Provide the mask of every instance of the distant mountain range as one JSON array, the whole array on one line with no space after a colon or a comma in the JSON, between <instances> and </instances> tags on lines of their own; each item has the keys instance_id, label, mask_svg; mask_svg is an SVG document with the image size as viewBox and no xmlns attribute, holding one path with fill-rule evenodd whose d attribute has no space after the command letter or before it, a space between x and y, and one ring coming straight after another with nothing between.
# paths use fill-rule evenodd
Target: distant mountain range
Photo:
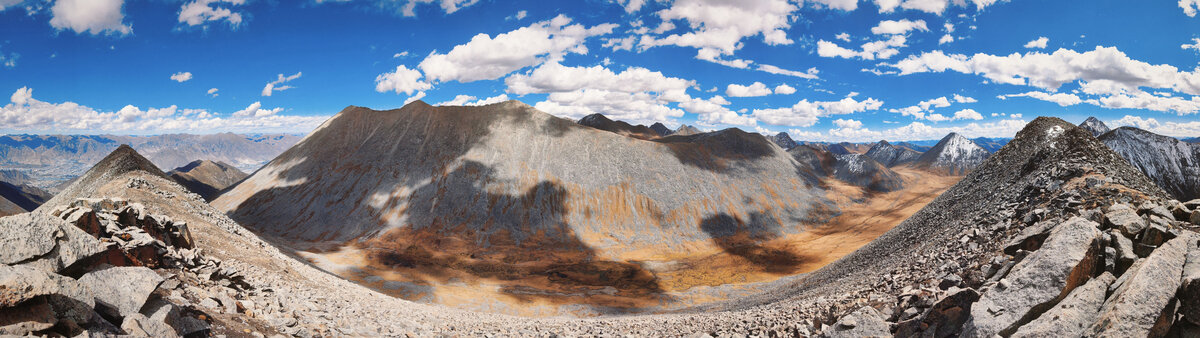
<instances>
[{"instance_id":1,"label":"distant mountain range","mask_svg":"<svg viewBox=\"0 0 1200 338\"><path fill-rule=\"evenodd\" d=\"M224 133L207 135L176 134L148 136L84 135L0 135L0 169L16 170L30 177L28 184L46 188L81 174L122 144L128 144L143 154L159 167L175 168L200 159L226 162L244 171L253 171L299 141L301 136L278 134L256 135L243 135Z\"/></svg>"}]
</instances>

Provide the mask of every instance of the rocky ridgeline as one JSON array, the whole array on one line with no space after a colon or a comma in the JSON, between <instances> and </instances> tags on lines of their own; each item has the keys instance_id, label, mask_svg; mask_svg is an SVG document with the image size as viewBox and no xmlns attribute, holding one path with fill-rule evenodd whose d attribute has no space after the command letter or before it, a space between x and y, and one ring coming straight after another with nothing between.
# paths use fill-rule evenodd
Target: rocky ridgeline
<instances>
[{"instance_id":1,"label":"rocky ridgeline","mask_svg":"<svg viewBox=\"0 0 1200 338\"><path fill-rule=\"evenodd\" d=\"M891 336L904 337L995 337L1127 337L1200 336L1200 236L1194 232L1200 222L1200 199L1184 203L1172 200L1161 204L1147 200L1133 206L1128 196L1108 205L1088 205L1076 194L1068 194L1056 201L1060 208L1037 208L1016 219L1014 224L996 224L986 231L1016 233L997 255L977 265L905 288L893 302L884 301L852 311L832 324L821 325L820 334L830 337ZM960 242L966 246L974 246L980 230L973 229L963 233ZM1088 183L1099 187L1100 180L1091 178Z\"/></svg>"},{"instance_id":2,"label":"rocky ridgeline","mask_svg":"<svg viewBox=\"0 0 1200 338\"><path fill-rule=\"evenodd\" d=\"M201 249L196 248L187 224L163 215L147 214L144 206L118 199L80 199L47 213L35 212L0 218L0 294L0 335L122 335L168 337L210 333L213 326L211 312L244 312L248 302L238 302L252 290L237 270L222 266L220 260L205 257Z\"/></svg>"}]
</instances>

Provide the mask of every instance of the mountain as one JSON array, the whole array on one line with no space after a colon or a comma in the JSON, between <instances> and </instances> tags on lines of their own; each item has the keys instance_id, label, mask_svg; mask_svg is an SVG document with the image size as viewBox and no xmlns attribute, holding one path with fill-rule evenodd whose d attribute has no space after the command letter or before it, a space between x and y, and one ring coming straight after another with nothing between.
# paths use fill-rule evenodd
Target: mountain
<instances>
[{"instance_id":1,"label":"mountain","mask_svg":"<svg viewBox=\"0 0 1200 338\"><path fill-rule=\"evenodd\" d=\"M200 195L207 201L213 200L224 189L236 183L249 175L224 162L216 162L205 160L196 160L185 166L177 168L167 173L168 176L189 190Z\"/></svg>"},{"instance_id":2,"label":"mountain","mask_svg":"<svg viewBox=\"0 0 1200 338\"><path fill-rule=\"evenodd\" d=\"M699 134L704 132L697 128L689 125L684 124L679 127L672 133L669 135L674 135L685 136Z\"/></svg>"},{"instance_id":3,"label":"mountain","mask_svg":"<svg viewBox=\"0 0 1200 338\"><path fill-rule=\"evenodd\" d=\"M972 170L984 161L990 155L986 150L960 134L950 133L929 150L923 153L914 163L914 167L944 172L953 175L964 175Z\"/></svg>"},{"instance_id":4,"label":"mountain","mask_svg":"<svg viewBox=\"0 0 1200 338\"><path fill-rule=\"evenodd\" d=\"M506 293L526 295L584 295L606 287L616 299L635 299L657 307L665 288L647 266L630 261L648 252L680 256L727 252L763 264L776 264L756 253L769 251L761 243L822 223L838 210L818 187L796 176L798 162L763 136L733 128L708 133L643 140L591 128L541 112L516 100L478 107L436 107L417 101L388 112L349 106L257 172L221 194L212 204L241 224L301 248L362 248L357 267L374 271L399 271L422 285L447 285L453 281L420 279L431 274L465 280L485 278ZM603 306L631 306L627 304L598 303Z\"/></svg>"},{"instance_id":5,"label":"mountain","mask_svg":"<svg viewBox=\"0 0 1200 338\"><path fill-rule=\"evenodd\" d=\"M0 197L0 216L9 216L27 212L29 211L6 199Z\"/></svg>"},{"instance_id":6,"label":"mountain","mask_svg":"<svg viewBox=\"0 0 1200 338\"><path fill-rule=\"evenodd\" d=\"M1095 137L1099 137L1104 134L1111 130L1107 125L1098 119L1094 117L1089 117L1083 122L1078 126L1088 131Z\"/></svg>"},{"instance_id":7,"label":"mountain","mask_svg":"<svg viewBox=\"0 0 1200 338\"><path fill-rule=\"evenodd\" d=\"M19 170L11 169L0 169L0 181L7 182L11 184L18 185L28 184L32 181L32 177L25 173Z\"/></svg>"},{"instance_id":8,"label":"mountain","mask_svg":"<svg viewBox=\"0 0 1200 338\"><path fill-rule=\"evenodd\" d=\"M164 178L168 177L150 161L135 151L132 147L122 144L94 165L67 187L57 194L51 199L42 205L41 209L51 208L61 205L67 205L78 199L91 197L104 186L115 182L119 184L120 177L130 172L143 172L153 176Z\"/></svg>"},{"instance_id":9,"label":"mountain","mask_svg":"<svg viewBox=\"0 0 1200 338\"><path fill-rule=\"evenodd\" d=\"M909 164L916 161L921 155L921 153L905 147L900 147L894 146L885 140L881 140L870 148L864 155L887 167L896 167L894 166Z\"/></svg>"},{"instance_id":10,"label":"mountain","mask_svg":"<svg viewBox=\"0 0 1200 338\"><path fill-rule=\"evenodd\" d=\"M832 154L837 155L844 155L854 153L844 145L840 143L836 144L829 144L825 149Z\"/></svg>"},{"instance_id":11,"label":"mountain","mask_svg":"<svg viewBox=\"0 0 1200 338\"><path fill-rule=\"evenodd\" d=\"M655 132L659 136L666 136L671 134L672 132L670 129L660 122L656 122L649 127L649 128Z\"/></svg>"},{"instance_id":12,"label":"mountain","mask_svg":"<svg viewBox=\"0 0 1200 338\"><path fill-rule=\"evenodd\" d=\"M780 132L773 136L768 137L771 141L782 148L786 150L794 147L798 144L785 132Z\"/></svg>"},{"instance_id":13,"label":"mountain","mask_svg":"<svg viewBox=\"0 0 1200 338\"><path fill-rule=\"evenodd\" d=\"M977 138L971 139L975 143L986 150L990 153L995 153L1007 143L1012 139L1005 138L994 138L981 137Z\"/></svg>"},{"instance_id":14,"label":"mountain","mask_svg":"<svg viewBox=\"0 0 1200 338\"><path fill-rule=\"evenodd\" d=\"M179 167L199 158L230 163L244 171L253 171L298 141L300 137L292 135L271 134L265 135L243 135L224 133L207 135L172 134L149 136L85 135L0 135L0 168L20 170L33 178L28 184L46 188L79 175L122 144L127 144L137 149L158 166L169 168Z\"/></svg>"},{"instance_id":15,"label":"mountain","mask_svg":"<svg viewBox=\"0 0 1200 338\"><path fill-rule=\"evenodd\" d=\"M643 125L637 125L635 126L623 121L614 121L599 113L595 113L581 118L577 123L581 125L615 133L622 135L634 137L642 139L652 139L660 136L657 132L650 128Z\"/></svg>"},{"instance_id":16,"label":"mountain","mask_svg":"<svg viewBox=\"0 0 1200 338\"><path fill-rule=\"evenodd\" d=\"M899 175L873 159L863 154L845 154L835 156L836 160L833 172L834 177L855 186L862 187L869 191L880 192L894 191L903 188L903 180Z\"/></svg>"},{"instance_id":17,"label":"mountain","mask_svg":"<svg viewBox=\"0 0 1200 338\"><path fill-rule=\"evenodd\" d=\"M1175 138L1156 134L1132 127L1121 127L1099 136L1100 141L1127 160L1135 167L1139 169L1166 191L1179 200L1185 201L1200 198L1200 144L1186 143Z\"/></svg>"},{"instance_id":18,"label":"mountain","mask_svg":"<svg viewBox=\"0 0 1200 338\"><path fill-rule=\"evenodd\" d=\"M1181 139L1181 141L1189 143L1200 143L1200 137L1193 137L1191 138L1185 138Z\"/></svg>"},{"instance_id":19,"label":"mountain","mask_svg":"<svg viewBox=\"0 0 1200 338\"><path fill-rule=\"evenodd\" d=\"M918 141L900 142L893 144L897 147L909 148L910 149L919 152L926 152L936 144L939 140L931 140L929 141Z\"/></svg>"},{"instance_id":20,"label":"mountain","mask_svg":"<svg viewBox=\"0 0 1200 338\"><path fill-rule=\"evenodd\" d=\"M2 198L26 211L32 211L52 197L52 194L39 188L23 184L17 185L0 181L0 198Z\"/></svg>"}]
</instances>

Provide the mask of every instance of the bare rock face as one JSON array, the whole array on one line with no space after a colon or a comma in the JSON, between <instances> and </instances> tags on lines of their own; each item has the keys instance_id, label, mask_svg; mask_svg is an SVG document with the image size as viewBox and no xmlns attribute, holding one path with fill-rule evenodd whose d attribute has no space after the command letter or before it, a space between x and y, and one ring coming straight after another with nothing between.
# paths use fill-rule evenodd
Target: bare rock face
<instances>
[{"instance_id":1,"label":"bare rock face","mask_svg":"<svg viewBox=\"0 0 1200 338\"><path fill-rule=\"evenodd\" d=\"M1016 337L1071 337L1082 336L1084 330L1088 328L1096 319L1106 298L1108 286L1115 281L1115 277L1110 273L1106 272L1099 277L1092 279L1082 286L1075 289L1065 298L1051 309L1039 316L1033 321L1019 328L1012 336Z\"/></svg>"},{"instance_id":2,"label":"bare rock face","mask_svg":"<svg viewBox=\"0 0 1200 338\"><path fill-rule=\"evenodd\" d=\"M151 293L165 280L153 271L145 267L110 267L104 269L92 271L80 278L78 282L91 286L97 302L103 305L101 309L108 311L110 316L122 318L139 311L145 303Z\"/></svg>"},{"instance_id":3,"label":"bare rock face","mask_svg":"<svg viewBox=\"0 0 1200 338\"><path fill-rule=\"evenodd\" d=\"M1189 250L1186 255L1184 267L1182 274L1182 279L1179 291L1180 311L1184 316L1185 319L1193 324L1200 324L1200 250Z\"/></svg>"},{"instance_id":4,"label":"bare rock face","mask_svg":"<svg viewBox=\"0 0 1200 338\"><path fill-rule=\"evenodd\" d=\"M987 150L962 135L955 133L951 133L945 137L936 145L924 153L914 161L914 167L944 172L953 175L964 175L978 167L990 154Z\"/></svg>"},{"instance_id":5,"label":"bare rock face","mask_svg":"<svg viewBox=\"0 0 1200 338\"><path fill-rule=\"evenodd\" d=\"M1125 236L1132 237L1138 234L1146 228L1146 221L1139 216L1133 209L1126 205L1122 204L1111 206L1105 216L1110 226L1121 231Z\"/></svg>"},{"instance_id":6,"label":"bare rock face","mask_svg":"<svg viewBox=\"0 0 1200 338\"><path fill-rule=\"evenodd\" d=\"M1159 337L1164 336L1169 329L1173 319L1175 306L1175 294L1181 283L1181 278L1188 251L1196 249L1196 235L1189 233L1170 241L1155 250L1137 269L1125 272L1131 276L1122 283L1104 303L1099 318L1085 331L1084 336L1125 337L1144 336Z\"/></svg>"},{"instance_id":7,"label":"bare rock face","mask_svg":"<svg viewBox=\"0 0 1200 338\"><path fill-rule=\"evenodd\" d=\"M1094 117L1089 117L1083 122L1078 126L1088 131L1095 137L1099 137L1104 134L1111 130L1108 126L1098 119Z\"/></svg>"},{"instance_id":8,"label":"bare rock face","mask_svg":"<svg viewBox=\"0 0 1200 338\"><path fill-rule=\"evenodd\" d=\"M1143 172L1157 184L1177 199L1183 201L1200 198L1200 144L1186 143L1174 138L1131 127L1121 127L1098 137L1101 141Z\"/></svg>"},{"instance_id":9,"label":"bare rock face","mask_svg":"<svg viewBox=\"0 0 1200 338\"><path fill-rule=\"evenodd\" d=\"M199 194L207 201L214 199L224 189L236 183L248 175L230 164L205 160L198 160L173 170L167 174L174 180L182 185L190 191Z\"/></svg>"},{"instance_id":10,"label":"bare rock face","mask_svg":"<svg viewBox=\"0 0 1200 338\"><path fill-rule=\"evenodd\" d=\"M87 260L107 250L107 245L103 244L82 230L62 220L41 212L33 212L0 218L0 230L4 232L0 236L0 259L1 264L37 266L44 270L57 272L88 263Z\"/></svg>"},{"instance_id":11,"label":"bare rock face","mask_svg":"<svg viewBox=\"0 0 1200 338\"><path fill-rule=\"evenodd\" d=\"M865 155L888 167L892 167L910 164L916 161L921 155L921 153L905 147L894 146L885 140L881 140L870 148Z\"/></svg>"},{"instance_id":12,"label":"bare rock face","mask_svg":"<svg viewBox=\"0 0 1200 338\"><path fill-rule=\"evenodd\" d=\"M970 319L964 328L963 335L969 337L989 337L996 334L1009 335L1019 326L1031 320L1038 314L1052 306L1089 278L1096 261L1102 236L1095 223L1081 218L1074 218L1055 228L1041 248L1013 267L1012 271L994 287L983 294L979 302L972 306Z\"/></svg>"}]
</instances>

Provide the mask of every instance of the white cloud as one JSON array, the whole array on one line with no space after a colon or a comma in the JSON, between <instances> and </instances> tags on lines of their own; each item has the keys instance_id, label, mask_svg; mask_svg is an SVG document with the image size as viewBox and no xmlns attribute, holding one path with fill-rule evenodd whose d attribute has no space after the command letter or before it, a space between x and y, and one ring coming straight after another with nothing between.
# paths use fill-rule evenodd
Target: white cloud
<instances>
[{"instance_id":1,"label":"white cloud","mask_svg":"<svg viewBox=\"0 0 1200 338\"><path fill-rule=\"evenodd\" d=\"M1060 49L1050 54L1040 52L1016 53L1006 56L998 56L980 53L972 56L957 54L947 55L940 51L928 52L908 57L893 64L883 64L898 69L900 75L919 73L953 71L966 74L976 74L997 83L1031 86L1052 91L1067 83L1078 81L1084 86L1089 82L1102 83L1112 88L1109 92L1118 90L1132 91L1142 87L1169 89L1193 95L1200 95L1200 71L1184 72L1168 64L1154 65L1129 58L1126 54L1113 47L1097 47L1093 50L1081 53L1065 49Z\"/></svg>"},{"instance_id":2,"label":"white cloud","mask_svg":"<svg viewBox=\"0 0 1200 338\"><path fill-rule=\"evenodd\" d=\"M1143 118L1138 116L1126 115L1123 118L1111 121L1105 121L1106 124L1114 128L1125 126L1130 126L1163 135L1178 137L1195 137L1200 136L1200 121L1178 122L1160 122L1153 118Z\"/></svg>"},{"instance_id":3,"label":"white cloud","mask_svg":"<svg viewBox=\"0 0 1200 338\"><path fill-rule=\"evenodd\" d=\"M963 126L937 127L931 126L921 122L913 122L905 126L883 130L872 130L847 121L840 124L834 120L836 127L823 132L798 129L792 129L787 132L795 139L805 141L840 142L871 142L881 140L895 141L934 140L939 139L952 132L960 133L968 137L1011 137L1024 128L1027 122L1019 118L1015 118L986 123L973 122Z\"/></svg>"},{"instance_id":4,"label":"white cloud","mask_svg":"<svg viewBox=\"0 0 1200 338\"><path fill-rule=\"evenodd\" d=\"M207 94L214 98L220 95L218 93L219 89L217 88L212 88L207 91Z\"/></svg>"},{"instance_id":5,"label":"white cloud","mask_svg":"<svg viewBox=\"0 0 1200 338\"><path fill-rule=\"evenodd\" d=\"M1186 50L1190 49L1200 53L1200 38L1193 38L1193 43L1191 44L1182 44L1181 47L1182 49Z\"/></svg>"},{"instance_id":6,"label":"white cloud","mask_svg":"<svg viewBox=\"0 0 1200 338\"><path fill-rule=\"evenodd\" d=\"M851 42L851 39L849 34L844 32L836 35L835 36L836 39L846 42Z\"/></svg>"},{"instance_id":7,"label":"white cloud","mask_svg":"<svg viewBox=\"0 0 1200 338\"><path fill-rule=\"evenodd\" d=\"M714 126L719 124L749 126L753 126L757 125L756 119L752 117L739 114L725 107L731 103L723 97L719 96L715 96L706 100L697 98L688 100L680 103L679 106L689 112L699 114L700 116L697 121L702 125L709 126Z\"/></svg>"},{"instance_id":8,"label":"white cloud","mask_svg":"<svg viewBox=\"0 0 1200 338\"><path fill-rule=\"evenodd\" d=\"M16 53L5 54L0 50L0 65L5 67L12 68L16 67L16 62L20 55Z\"/></svg>"},{"instance_id":9,"label":"white cloud","mask_svg":"<svg viewBox=\"0 0 1200 338\"><path fill-rule=\"evenodd\" d=\"M421 80L422 74L418 71L414 69L409 69L403 65L398 65L395 71L378 75L376 79L376 91L382 93L391 91L397 93L404 93L411 96L414 92L418 92L428 90L433 87L430 83Z\"/></svg>"},{"instance_id":10,"label":"white cloud","mask_svg":"<svg viewBox=\"0 0 1200 338\"><path fill-rule=\"evenodd\" d=\"M955 101L959 103L974 103L978 101L972 97L968 97L957 94L953 94L954 101Z\"/></svg>"},{"instance_id":11,"label":"white cloud","mask_svg":"<svg viewBox=\"0 0 1200 338\"><path fill-rule=\"evenodd\" d=\"M1030 41L1024 45L1024 48L1030 49L1035 48L1043 49L1046 48L1048 42L1048 38L1044 37L1040 37L1036 39L1031 41Z\"/></svg>"},{"instance_id":12,"label":"white cloud","mask_svg":"<svg viewBox=\"0 0 1200 338\"><path fill-rule=\"evenodd\" d=\"M774 92L775 94L784 95L788 95L793 94L797 91L796 88L790 86L786 84L780 84L774 88Z\"/></svg>"},{"instance_id":13,"label":"white cloud","mask_svg":"<svg viewBox=\"0 0 1200 338\"><path fill-rule=\"evenodd\" d=\"M898 21L892 20L886 20L882 21L877 25L871 28L871 32L876 35L891 34L906 34L910 31L914 30L923 31L928 31L928 28L924 20L919 20L911 21L907 19L903 19Z\"/></svg>"},{"instance_id":14,"label":"white cloud","mask_svg":"<svg viewBox=\"0 0 1200 338\"><path fill-rule=\"evenodd\" d=\"M642 36L640 43L641 48L670 45L698 48L698 53L706 53L710 55L731 55L741 47L741 40L748 37L761 36L763 42L769 45L788 45L794 42L787 37L786 31L796 17L792 14L800 8L788 0L743 0L739 1L717 0L677 0L668 8L657 12L658 17L665 22L680 20L686 21L692 31L681 34L673 34L662 37ZM825 1L825 5L844 6L846 1Z\"/></svg>"},{"instance_id":15,"label":"white cloud","mask_svg":"<svg viewBox=\"0 0 1200 338\"><path fill-rule=\"evenodd\" d=\"M1079 97L1073 94L1063 93L1055 93L1053 94L1044 92L1032 91L1030 92L1015 94L1000 95L999 98L1004 99L1015 97L1026 97L1055 103L1061 106L1069 106L1079 104L1083 102Z\"/></svg>"},{"instance_id":16,"label":"white cloud","mask_svg":"<svg viewBox=\"0 0 1200 338\"><path fill-rule=\"evenodd\" d=\"M265 109L261 109L262 105L261 102L256 101L248 106L248 107L242 110L237 111L232 114L233 117L265 117L274 115L279 112L283 111L283 108Z\"/></svg>"},{"instance_id":17,"label":"white cloud","mask_svg":"<svg viewBox=\"0 0 1200 338\"><path fill-rule=\"evenodd\" d=\"M902 1L900 0L874 0L874 2L879 8L879 13L887 13L894 12L895 8L899 7Z\"/></svg>"},{"instance_id":18,"label":"white cloud","mask_svg":"<svg viewBox=\"0 0 1200 338\"><path fill-rule=\"evenodd\" d=\"M475 36L468 43L456 46L447 54L431 53L417 66L430 82L444 82L449 81L468 82L497 79L522 68L538 65L546 61L558 61L567 53L587 54L588 50L584 43L587 38L611 33L616 24L602 24L587 28L580 24L568 25L572 20L562 14L551 20L539 22L510 32L499 34L494 38L482 33Z\"/></svg>"},{"instance_id":19,"label":"white cloud","mask_svg":"<svg viewBox=\"0 0 1200 338\"><path fill-rule=\"evenodd\" d=\"M826 8L839 10L846 11L853 11L857 8L857 4L858 0L808 0Z\"/></svg>"},{"instance_id":20,"label":"white cloud","mask_svg":"<svg viewBox=\"0 0 1200 338\"><path fill-rule=\"evenodd\" d=\"M261 93L262 96L271 96L273 91L281 91L293 88L287 85L280 85L282 84L296 79L301 76L301 72L297 72L297 73L286 77L282 74L278 74L277 80L267 83Z\"/></svg>"},{"instance_id":21,"label":"white cloud","mask_svg":"<svg viewBox=\"0 0 1200 338\"><path fill-rule=\"evenodd\" d=\"M57 0L51 8L52 16L50 22L51 26L60 30L69 29L78 34L89 33L95 35L103 33L110 34L124 35L132 32L132 26L123 23L124 17L123 8L124 0Z\"/></svg>"},{"instance_id":22,"label":"white cloud","mask_svg":"<svg viewBox=\"0 0 1200 338\"><path fill-rule=\"evenodd\" d=\"M950 121L962 119L982 119L983 116L971 109L965 109L955 113L953 116L947 116L937 113L933 113L935 108L946 108L952 105L951 99L943 96L937 98L921 101L912 106L896 109L890 109L889 111L895 113L899 113L903 116L910 116L915 119L935 122ZM978 102L974 98L953 94L953 101L959 103L971 103Z\"/></svg>"},{"instance_id":23,"label":"white cloud","mask_svg":"<svg viewBox=\"0 0 1200 338\"><path fill-rule=\"evenodd\" d=\"M969 109L964 109L959 111L955 113L953 119L958 120L982 120L983 116L975 110L967 108Z\"/></svg>"},{"instance_id":24,"label":"white cloud","mask_svg":"<svg viewBox=\"0 0 1200 338\"><path fill-rule=\"evenodd\" d=\"M905 9L916 10L934 14L941 15L949 5L950 1L948 0L906 0L900 6Z\"/></svg>"},{"instance_id":25,"label":"white cloud","mask_svg":"<svg viewBox=\"0 0 1200 338\"><path fill-rule=\"evenodd\" d=\"M473 5L480 0L409 0L399 8L402 15L409 17L415 16L415 9L418 4L428 4L437 2L446 14L451 14L461 9ZM393 3L399 2L394 0L387 1Z\"/></svg>"},{"instance_id":26,"label":"white cloud","mask_svg":"<svg viewBox=\"0 0 1200 338\"><path fill-rule=\"evenodd\" d=\"M457 95L454 99L436 104L438 106L479 106L508 101L509 97L505 94L500 94L500 95L483 99L482 100L478 99L474 96L466 95Z\"/></svg>"},{"instance_id":27,"label":"white cloud","mask_svg":"<svg viewBox=\"0 0 1200 338\"><path fill-rule=\"evenodd\" d=\"M506 19L511 20L521 20L527 17L528 13L526 10L520 10L515 14L506 18Z\"/></svg>"},{"instance_id":28,"label":"white cloud","mask_svg":"<svg viewBox=\"0 0 1200 338\"><path fill-rule=\"evenodd\" d=\"M1185 15L1191 17L1195 17L1199 8L1200 10L1200 0L1179 0L1178 4L1183 10Z\"/></svg>"},{"instance_id":29,"label":"white cloud","mask_svg":"<svg viewBox=\"0 0 1200 338\"><path fill-rule=\"evenodd\" d=\"M1189 99L1181 97L1169 97L1159 96L1141 91L1132 91L1126 93L1111 95L1085 101L1085 102L1105 108L1118 109L1140 109L1167 112L1174 112L1180 115L1189 114L1200 112L1200 97L1194 96Z\"/></svg>"},{"instance_id":30,"label":"white cloud","mask_svg":"<svg viewBox=\"0 0 1200 338\"><path fill-rule=\"evenodd\" d=\"M194 76L189 72L179 72L172 74L170 77L171 80L176 81L181 83L184 82L191 80Z\"/></svg>"},{"instance_id":31,"label":"white cloud","mask_svg":"<svg viewBox=\"0 0 1200 338\"><path fill-rule=\"evenodd\" d=\"M21 4L24 0L0 0L0 11L4 11L6 9L10 7L13 7Z\"/></svg>"},{"instance_id":32,"label":"white cloud","mask_svg":"<svg viewBox=\"0 0 1200 338\"><path fill-rule=\"evenodd\" d=\"M393 56L393 58L401 58L409 56L411 54L407 51L401 51L403 52L395 53Z\"/></svg>"},{"instance_id":33,"label":"white cloud","mask_svg":"<svg viewBox=\"0 0 1200 338\"><path fill-rule=\"evenodd\" d=\"M624 7L627 13L634 13L640 10L643 5L645 4L645 0L610 0Z\"/></svg>"},{"instance_id":34,"label":"white cloud","mask_svg":"<svg viewBox=\"0 0 1200 338\"><path fill-rule=\"evenodd\" d=\"M950 34L944 34L938 41L939 45L953 42L956 39Z\"/></svg>"},{"instance_id":35,"label":"white cloud","mask_svg":"<svg viewBox=\"0 0 1200 338\"><path fill-rule=\"evenodd\" d=\"M772 90L764 84L760 82L755 82L748 86L733 84L728 85L725 94L731 97L757 97L766 96L772 94Z\"/></svg>"},{"instance_id":36,"label":"white cloud","mask_svg":"<svg viewBox=\"0 0 1200 338\"><path fill-rule=\"evenodd\" d=\"M865 43L861 45L862 50L858 51L845 48L839 46L835 43L823 40L818 40L818 55L824 57L839 57L848 59L852 59L856 58L866 60L887 59L898 54L897 47L905 47L907 40L905 36L901 35L893 35L889 39Z\"/></svg>"},{"instance_id":37,"label":"white cloud","mask_svg":"<svg viewBox=\"0 0 1200 338\"><path fill-rule=\"evenodd\" d=\"M833 121L834 124L840 128L860 129L863 125L861 121L850 119L838 119Z\"/></svg>"},{"instance_id":38,"label":"white cloud","mask_svg":"<svg viewBox=\"0 0 1200 338\"><path fill-rule=\"evenodd\" d=\"M820 117L849 114L879 109L884 102L871 98L860 101L853 99L859 93L853 93L838 101L815 101L801 100L791 107L767 109L757 109L753 110L752 116L758 120L771 125L808 127L814 125Z\"/></svg>"},{"instance_id":39,"label":"white cloud","mask_svg":"<svg viewBox=\"0 0 1200 338\"><path fill-rule=\"evenodd\" d=\"M552 62L542 65L527 74L515 74L506 78L507 92L518 95L535 94L549 94L546 100L535 104L538 109L555 115L576 118L595 113L602 113L611 118L638 123L666 122L683 115L685 111L669 106L670 103L691 102L692 98L687 94L687 90L695 85L694 81L666 76L661 73L638 67L630 67L618 73L599 65L590 67L571 67ZM708 106L694 103L695 108L712 108Z\"/></svg>"},{"instance_id":40,"label":"white cloud","mask_svg":"<svg viewBox=\"0 0 1200 338\"><path fill-rule=\"evenodd\" d=\"M329 116L292 116L278 114L283 108L261 109L261 103L256 103L236 113L224 116L201 109L183 109L173 105L168 107L142 109L130 104L115 112L101 111L72 102L54 103L44 102L33 98L32 89L24 87L13 93L10 103L0 108L0 130L7 132L38 133L129 133L133 134L170 132L178 133L249 132L308 132L326 120Z\"/></svg>"},{"instance_id":41,"label":"white cloud","mask_svg":"<svg viewBox=\"0 0 1200 338\"><path fill-rule=\"evenodd\" d=\"M223 4L227 4L230 6L239 6L245 4L245 0L196 0L183 4L178 13L178 22L190 26L199 26L207 28L207 22L215 22L226 21L231 28L237 28L242 22L243 18L241 12L236 12Z\"/></svg>"},{"instance_id":42,"label":"white cloud","mask_svg":"<svg viewBox=\"0 0 1200 338\"><path fill-rule=\"evenodd\" d=\"M764 64L758 64L757 70L773 74L790 76L808 79L817 79L819 71L814 67L812 67L803 72L784 69L772 65Z\"/></svg>"}]
</instances>

